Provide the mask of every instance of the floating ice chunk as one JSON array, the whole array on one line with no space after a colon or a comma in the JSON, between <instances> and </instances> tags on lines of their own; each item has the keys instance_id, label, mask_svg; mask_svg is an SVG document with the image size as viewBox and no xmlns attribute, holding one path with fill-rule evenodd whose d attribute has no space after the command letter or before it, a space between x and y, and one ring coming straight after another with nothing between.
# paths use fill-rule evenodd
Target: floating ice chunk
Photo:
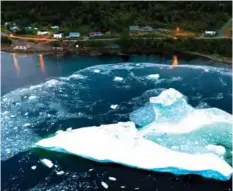
<instances>
[{"instance_id":1,"label":"floating ice chunk","mask_svg":"<svg viewBox=\"0 0 233 191\"><path fill-rule=\"evenodd\" d=\"M34 170L38 167L35 165L30 168L33 170Z\"/></svg>"},{"instance_id":2,"label":"floating ice chunk","mask_svg":"<svg viewBox=\"0 0 233 191\"><path fill-rule=\"evenodd\" d=\"M45 159L42 159L40 160L42 164L48 167L48 168L52 168L53 166L53 164L51 160L47 159L43 158Z\"/></svg>"},{"instance_id":3,"label":"floating ice chunk","mask_svg":"<svg viewBox=\"0 0 233 191\"><path fill-rule=\"evenodd\" d=\"M165 106L173 104L173 103L182 98L184 98L184 97L181 93L176 90L172 88L165 90L158 96L156 97L151 97L150 99L150 103L165 105Z\"/></svg>"},{"instance_id":4,"label":"floating ice chunk","mask_svg":"<svg viewBox=\"0 0 233 191\"><path fill-rule=\"evenodd\" d=\"M94 71L95 73L99 73L101 71L99 69L95 69Z\"/></svg>"},{"instance_id":5,"label":"floating ice chunk","mask_svg":"<svg viewBox=\"0 0 233 191\"><path fill-rule=\"evenodd\" d=\"M101 185L106 189L108 189L109 185L108 187L108 184L103 181L102 180Z\"/></svg>"},{"instance_id":6,"label":"floating ice chunk","mask_svg":"<svg viewBox=\"0 0 233 191\"><path fill-rule=\"evenodd\" d=\"M135 190L139 190L141 188L138 187L136 188L133 189Z\"/></svg>"},{"instance_id":7,"label":"floating ice chunk","mask_svg":"<svg viewBox=\"0 0 233 191\"><path fill-rule=\"evenodd\" d=\"M125 188L127 187L125 186L120 186L120 188L124 189Z\"/></svg>"},{"instance_id":8,"label":"floating ice chunk","mask_svg":"<svg viewBox=\"0 0 233 191\"><path fill-rule=\"evenodd\" d=\"M62 171L60 171L56 172L57 176L58 174L59 176L64 174L66 172Z\"/></svg>"},{"instance_id":9,"label":"floating ice chunk","mask_svg":"<svg viewBox=\"0 0 233 191\"><path fill-rule=\"evenodd\" d=\"M5 101L3 102L7 101L7 98L3 98L2 101Z\"/></svg>"},{"instance_id":10,"label":"floating ice chunk","mask_svg":"<svg viewBox=\"0 0 233 191\"><path fill-rule=\"evenodd\" d=\"M32 100L37 99L37 96L32 96L34 95L28 97L30 98L27 99Z\"/></svg>"},{"instance_id":11,"label":"floating ice chunk","mask_svg":"<svg viewBox=\"0 0 233 191\"><path fill-rule=\"evenodd\" d=\"M121 77L116 76L115 78L114 76L114 81L123 81L123 78Z\"/></svg>"},{"instance_id":12,"label":"floating ice chunk","mask_svg":"<svg viewBox=\"0 0 233 191\"><path fill-rule=\"evenodd\" d=\"M93 171L95 169L89 169L89 172Z\"/></svg>"},{"instance_id":13,"label":"floating ice chunk","mask_svg":"<svg viewBox=\"0 0 233 191\"><path fill-rule=\"evenodd\" d=\"M203 154L192 154L174 151L142 137L132 122L122 122L116 124L104 125L97 127L80 128L51 137L43 139L35 144L35 147L43 148L43 149L72 154L99 162L109 162L116 163L131 167L136 168L160 172L168 172L176 174L196 174L207 178L211 178L221 180L229 180L232 174L232 167L222 159L216 155L211 153ZM111 145L111 147L106 147L106 145ZM93 140L90 143L89 140Z\"/></svg>"},{"instance_id":14,"label":"floating ice chunk","mask_svg":"<svg viewBox=\"0 0 233 191\"><path fill-rule=\"evenodd\" d=\"M146 77L149 79L157 79L161 76L158 74L151 74Z\"/></svg>"},{"instance_id":15,"label":"floating ice chunk","mask_svg":"<svg viewBox=\"0 0 233 191\"><path fill-rule=\"evenodd\" d=\"M226 149L222 146L214 145L210 144L205 147L205 148L209 150L214 152L215 153L220 156L222 156L226 153Z\"/></svg>"},{"instance_id":16,"label":"floating ice chunk","mask_svg":"<svg viewBox=\"0 0 233 191\"><path fill-rule=\"evenodd\" d=\"M116 103L115 105L111 105L110 108L112 109L116 109L118 106Z\"/></svg>"},{"instance_id":17,"label":"floating ice chunk","mask_svg":"<svg viewBox=\"0 0 233 191\"><path fill-rule=\"evenodd\" d=\"M114 181L116 181L116 178L114 177L109 177L109 180Z\"/></svg>"},{"instance_id":18,"label":"floating ice chunk","mask_svg":"<svg viewBox=\"0 0 233 191\"><path fill-rule=\"evenodd\" d=\"M26 123L23 125L23 127L27 127L31 125L30 123Z\"/></svg>"}]
</instances>

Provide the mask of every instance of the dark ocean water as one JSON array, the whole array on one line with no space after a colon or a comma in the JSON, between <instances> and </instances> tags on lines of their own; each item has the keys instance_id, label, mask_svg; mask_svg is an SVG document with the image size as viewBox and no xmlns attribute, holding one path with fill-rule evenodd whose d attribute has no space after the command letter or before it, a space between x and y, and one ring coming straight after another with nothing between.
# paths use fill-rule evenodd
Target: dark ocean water
<instances>
[{"instance_id":1,"label":"dark ocean water","mask_svg":"<svg viewBox=\"0 0 233 191\"><path fill-rule=\"evenodd\" d=\"M2 113L2 148L1 152L2 160L2 190L105 190L101 184L101 180L109 184L109 190L133 190L137 188L147 191L194 190L231 190L231 180L224 182L206 179L196 176L189 175L185 176L177 176L166 173L158 173L138 170L111 164L101 164L73 156L49 152L30 148L35 142L54 133L58 130L64 130L69 127L76 128L95 125L108 124L129 120L129 114L136 109L148 102L150 97L159 95L164 89L173 88L179 91L187 97L189 103L194 107L201 108L216 107L230 113L232 108L232 78L231 69L224 65L199 59L189 59L178 57L178 67L171 67L174 62L171 57L155 56L133 56L126 60L120 57L108 57L98 56L94 57L76 56L65 57L41 56L23 56L1 53L1 84L2 101L1 105ZM49 158L58 167L49 169L38 161L43 158ZM160 78L156 80L146 78L151 74L159 74ZM109 175L118 178L115 182L108 180ZM66 174L59 176L55 173L62 169ZM118 104L118 108L113 110L109 107L114 104ZM122 77L122 81L114 81L114 77ZM36 171L30 168L36 164Z\"/></svg>"}]
</instances>

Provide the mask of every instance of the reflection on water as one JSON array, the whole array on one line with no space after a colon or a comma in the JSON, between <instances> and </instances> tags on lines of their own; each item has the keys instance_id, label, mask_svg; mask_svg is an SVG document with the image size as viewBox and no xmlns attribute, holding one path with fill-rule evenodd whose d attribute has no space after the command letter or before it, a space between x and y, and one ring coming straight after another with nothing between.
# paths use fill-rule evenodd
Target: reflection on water
<instances>
[{"instance_id":1,"label":"reflection on water","mask_svg":"<svg viewBox=\"0 0 233 191\"><path fill-rule=\"evenodd\" d=\"M17 58L15 53L11 54L13 55L13 61L14 67L17 73L21 72L20 71L20 69Z\"/></svg>"},{"instance_id":2,"label":"reflection on water","mask_svg":"<svg viewBox=\"0 0 233 191\"><path fill-rule=\"evenodd\" d=\"M38 55L40 56L40 66L42 74L45 74L45 69L44 58L42 54Z\"/></svg>"},{"instance_id":3,"label":"reflection on water","mask_svg":"<svg viewBox=\"0 0 233 191\"><path fill-rule=\"evenodd\" d=\"M178 60L177 56L173 56L172 64L173 66L177 66L178 64Z\"/></svg>"}]
</instances>

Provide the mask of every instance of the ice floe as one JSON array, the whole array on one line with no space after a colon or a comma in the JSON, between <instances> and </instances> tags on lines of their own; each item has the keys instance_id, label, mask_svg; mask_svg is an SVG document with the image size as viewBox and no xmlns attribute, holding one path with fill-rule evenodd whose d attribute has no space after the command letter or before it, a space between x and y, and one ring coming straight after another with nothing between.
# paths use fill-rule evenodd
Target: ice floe
<instances>
[{"instance_id":1,"label":"ice floe","mask_svg":"<svg viewBox=\"0 0 233 191\"><path fill-rule=\"evenodd\" d=\"M222 180L227 180L231 177L232 171L232 167L222 159L216 155L211 153L197 154L191 154L182 152L174 151L168 148L162 146L152 141L143 138L135 127L134 123L130 122L119 122L121 123L106 125L102 125L99 127L94 126L92 127L76 129L71 132L64 132L53 137L47 138L40 141L35 144L35 147L66 153L72 154L96 161L101 162L109 162L116 163L131 167L161 172L170 172L176 174L197 174L207 178L212 178ZM88 140L92 140L91 144Z\"/></svg>"},{"instance_id":2,"label":"ice floe","mask_svg":"<svg viewBox=\"0 0 233 191\"><path fill-rule=\"evenodd\" d=\"M102 180L101 185L106 189L108 189L109 185L108 187L108 184L103 181Z\"/></svg>"},{"instance_id":3,"label":"ice floe","mask_svg":"<svg viewBox=\"0 0 233 191\"><path fill-rule=\"evenodd\" d=\"M151 74L146 77L149 79L159 79L160 75L158 74Z\"/></svg>"},{"instance_id":4,"label":"ice floe","mask_svg":"<svg viewBox=\"0 0 233 191\"><path fill-rule=\"evenodd\" d=\"M65 172L63 171L59 171L55 173L59 176L65 174Z\"/></svg>"},{"instance_id":5,"label":"ice floe","mask_svg":"<svg viewBox=\"0 0 233 191\"><path fill-rule=\"evenodd\" d=\"M32 170L36 170L37 166L35 165L31 167Z\"/></svg>"},{"instance_id":6,"label":"ice floe","mask_svg":"<svg viewBox=\"0 0 233 191\"><path fill-rule=\"evenodd\" d=\"M114 106L114 104L110 106L111 109L115 109L119 106L116 104Z\"/></svg>"},{"instance_id":7,"label":"ice floe","mask_svg":"<svg viewBox=\"0 0 233 191\"><path fill-rule=\"evenodd\" d=\"M53 164L51 160L47 159L43 158L45 159L42 159L40 160L42 164L48 167L48 168L52 168L53 166Z\"/></svg>"},{"instance_id":8,"label":"ice floe","mask_svg":"<svg viewBox=\"0 0 233 191\"><path fill-rule=\"evenodd\" d=\"M116 78L115 76L113 80L116 81L123 81L123 78L121 77L116 76Z\"/></svg>"},{"instance_id":9,"label":"ice floe","mask_svg":"<svg viewBox=\"0 0 233 191\"><path fill-rule=\"evenodd\" d=\"M114 181L118 180L114 177L109 177L109 180Z\"/></svg>"}]
</instances>

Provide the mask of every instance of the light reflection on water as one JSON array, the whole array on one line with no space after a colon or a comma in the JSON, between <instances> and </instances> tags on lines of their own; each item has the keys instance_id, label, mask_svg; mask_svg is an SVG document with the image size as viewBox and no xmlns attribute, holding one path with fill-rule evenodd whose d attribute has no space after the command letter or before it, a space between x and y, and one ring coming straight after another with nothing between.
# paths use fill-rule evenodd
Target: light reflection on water
<instances>
[{"instance_id":1,"label":"light reflection on water","mask_svg":"<svg viewBox=\"0 0 233 191\"><path fill-rule=\"evenodd\" d=\"M177 56L173 56L172 64L173 66L177 66L178 64L178 57Z\"/></svg>"},{"instance_id":2,"label":"light reflection on water","mask_svg":"<svg viewBox=\"0 0 233 191\"><path fill-rule=\"evenodd\" d=\"M13 61L14 67L17 73L21 72L20 71L20 69L17 58L15 53L11 54L13 55Z\"/></svg>"}]
</instances>

